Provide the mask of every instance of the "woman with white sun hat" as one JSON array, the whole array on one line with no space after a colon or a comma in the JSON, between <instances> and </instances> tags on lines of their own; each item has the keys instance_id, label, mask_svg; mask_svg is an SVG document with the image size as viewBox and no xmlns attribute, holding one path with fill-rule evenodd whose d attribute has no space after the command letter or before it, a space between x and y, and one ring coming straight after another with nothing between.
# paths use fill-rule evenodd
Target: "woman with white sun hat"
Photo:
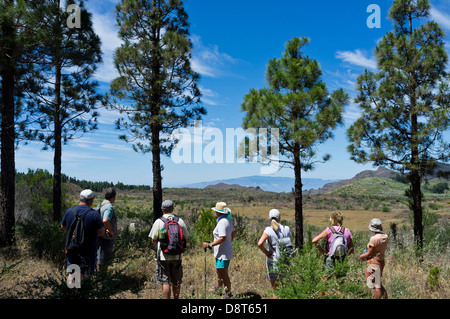
<instances>
[{"instance_id":1,"label":"woman with white sun hat","mask_svg":"<svg viewBox=\"0 0 450 319\"><path fill-rule=\"evenodd\" d=\"M233 257L233 252L232 241L236 234L235 228L231 220L231 211L225 202L217 202L215 207L211 208L213 212L215 212L217 219L217 224L213 232L214 237L214 241L210 243L206 242L202 244L203 248L214 248L215 264L218 280L218 286L221 287L225 286L227 297L231 296L231 284L228 272L230 262Z\"/></svg>"}]
</instances>

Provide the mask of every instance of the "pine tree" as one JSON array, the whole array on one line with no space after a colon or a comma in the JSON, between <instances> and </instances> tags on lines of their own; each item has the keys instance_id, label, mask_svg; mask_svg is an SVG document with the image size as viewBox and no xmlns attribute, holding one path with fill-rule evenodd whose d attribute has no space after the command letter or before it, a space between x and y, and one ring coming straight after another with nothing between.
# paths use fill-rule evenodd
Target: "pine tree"
<instances>
[{"instance_id":1,"label":"pine tree","mask_svg":"<svg viewBox=\"0 0 450 319\"><path fill-rule=\"evenodd\" d=\"M117 128L128 132L120 137L127 142L131 143L135 152L152 153L153 189L153 206L155 219L161 216L162 191L161 154L169 156L175 143L168 138L174 129L188 126L193 119L198 119L207 112L200 105L200 92L197 85L200 76L191 69L190 63L192 44L188 37L188 16L183 7L182 0L123 0L116 8L118 23L120 27L119 36L125 43L115 51L115 64L120 76L111 83L111 96L108 103L110 108L118 110L127 117L117 120Z\"/></svg>"},{"instance_id":2,"label":"pine tree","mask_svg":"<svg viewBox=\"0 0 450 319\"><path fill-rule=\"evenodd\" d=\"M27 74L27 84L31 89L28 95L28 102L33 110L33 115L38 125L37 131L39 140L44 143L43 149L54 149L53 220L61 221L62 204L61 191L62 146L75 137L96 129L98 113L96 104L100 103L102 98L96 91L98 83L91 79L101 59L100 39L94 32L90 14L81 2L77 4L80 9L80 28L67 26L67 19L69 15L64 9L71 4L76 4L73 0L68 0L63 8L58 0L49 0L35 4L36 19L41 22L38 27L40 31L41 43L33 53L34 59L34 70Z\"/></svg>"},{"instance_id":3,"label":"pine tree","mask_svg":"<svg viewBox=\"0 0 450 319\"><path fill-rule=\"evenodd\" d=\"M279 150L282 157L279 163L286 164L294 169L295 181L294 193L295 197L295 246L301 249L303 245L303 216L301 171L312 170L317 162L316 146L333 137L332 130L342 123L342 116L344 107L348 100L348 94L342 89L335 90L330 95L325 83L321 79L322 74L318 62L303 54L304 46L310 41L306 38L295 37L287 43L283 57L270 60L266 73L268 87L259 90L253 89L245 96L241 109L246 113L243 122L244 128L264 128L269 130L275 128L279 129ZM325 155L322 159L323 163L329 159L331 155Z\"/></svg>"},{"instance_id":4,"label":"pine tree","mask_svg":"<svg viewBox=\"0 0 450 319\"><path fill-rule=\"evenodd\" d=\"M37 42L36 33L33 22L33 11L29 9L24 1L5 0L0 2L0 99L1 107L0 111L1 133L1 158L0 199L0 247L8 246L14 243L15 205L15 147L21 142L26 142L34 137L26 128L29 118L29 111L24 103L24 82L23 75L30 70L28 55Z\"/></svg>"},{"instance_id":5,"label":"pine tree","mask_svg":"<svg viewBox=\"0 0 450 319\"><path fill-rule=\"evenodd\" d=\"M351 143L348 148L352 159L360 163L372 162L376 165L390 165L392 168L407 172L410 188L406 193L410 200L410 206L414 214L414 235L418 249L423 248L422 201L421 180L423 175L435 166L437 161L448 161L450 154L450 144L444 140L443 133L449 128L450 108L450 99L449 76L445 70L448 60L444 45L444 33L436 22L432 21L420 25L418 20L428 17L430 6L427 0L412 1L408 0L396 0L390 10L389 17L394 23L394 29L386 34L375 49L379 73L366 71L357 79L357 89L359 93L355 101L361 107L362 115L348 130L347 134Z\"/></svg>"}]
</instances>

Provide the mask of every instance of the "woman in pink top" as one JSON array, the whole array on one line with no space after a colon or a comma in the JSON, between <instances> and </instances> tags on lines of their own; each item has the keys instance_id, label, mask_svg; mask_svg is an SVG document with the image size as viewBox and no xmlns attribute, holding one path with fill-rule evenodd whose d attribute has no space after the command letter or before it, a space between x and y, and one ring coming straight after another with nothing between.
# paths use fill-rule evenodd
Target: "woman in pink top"
<instances>
[{"instance_id":1,"label":"woman in pink top","mask_svg":"<svg viewBox=\"0 0 450 319\"><path fill-rule=\"evenodd\" d=\"M329 249L331 242L331 238L333 233L330 227L325 228L320 234L313 239L312 242L317 248L325 257L324 261L325 269L329 270L333 269L334 261L329 254ZM333 212L330 217L333 229L337 232L341 232L344 228L344 237L346 238L348 254L350 254L353 252L354 246L352 239L352 235L349 229L342 226L344 217L341 212ZM327 236L327 247L325 251L318 243L323 237Z\"/></svg>"},{"instance_id":2,"label":"woman in pink top","mask_svg":"<svg viewBox=\"0 0 450 319\"><path fill-rule=\"evenodd\" d=\"M375 218L370 221L369 229L376 234L370 238L366 253L360 255L360 259L364 261L368 260L368 266L366 270L367 287L374 289L374 299L388 298L387 292L381 283L381 278L385 263L384 255L388 244L388 236L383 232L382 223L380 219Z\"/></svg>"}]
</instances>

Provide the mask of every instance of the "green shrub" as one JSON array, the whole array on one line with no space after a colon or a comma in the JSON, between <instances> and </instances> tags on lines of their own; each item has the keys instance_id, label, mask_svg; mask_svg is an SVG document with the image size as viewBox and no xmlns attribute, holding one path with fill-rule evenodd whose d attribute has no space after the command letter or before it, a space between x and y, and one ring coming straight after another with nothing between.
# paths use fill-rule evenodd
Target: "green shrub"
<instances>
[{"instance_id":1,"label":"green shrub","mask_svg":"<svg viewBox=\"0 0 450 319\"><path fill-rule=\"evenodd\" d=\"M190 232L190 236L189 240L191 243L191 245L196 245L202 242L207 241L213 241L213 231L216 226L216 218L213 213L211 209L206 209L202 208L202 212L200 214L198 219L195 223L191 231Z\"/></svg>"},{"instance_id":2,"label":"green shrub","mask_svg":"<svg viewBox=\"0 0 450 319\"><path fill-rule=\"evenodd\" d=\"M64 244L66 232L60 228L60 223L56 222L50 223L43 221L27 219L27 220L16 222L16 234L28 247L33 256L40 258L48 259L56 265L61 265L65 262Z\"/></svg>"},{"instance_id":3,"label":"green shrub","mask_svg":"<svg viewBox=\"0 0 450 319\"><path fill-rule=\"evenodd\" d=\"M440 270L438 266L435 266L429 270L429 273L427 279L427 284L430 289L435 289L437 288L439 284L439 280Z\"/></svg>"},{"instance_id":4,"label":"green shrub","mask_svg":"<svg viewBox=\"0 0 450 319\"><path fill-rule=\"evenodd\" d=\"M284 262L280 265L280 271L285 274L276 292L277 296L281 298L292 299L319 299L350 298L363 298L368 297L368 293L365 287L364 274L364 264L353 261L352 257L348 257L342 262L336 262L334 270L330 272L325 272L323 268L323 257L316 248L306 244L304 249L288 262Z\"/></svg>"}]
</instances>

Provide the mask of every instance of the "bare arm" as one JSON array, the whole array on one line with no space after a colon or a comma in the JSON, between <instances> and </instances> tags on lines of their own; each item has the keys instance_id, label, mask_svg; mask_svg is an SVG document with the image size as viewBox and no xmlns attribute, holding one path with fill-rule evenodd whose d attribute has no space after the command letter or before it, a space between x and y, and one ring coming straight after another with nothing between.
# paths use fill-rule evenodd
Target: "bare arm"
<instances>
[{"instance_id":1,"label":"bare arm","mask_svg":"<svg viewBox=\"0 0 450 319\"><path fill-rule=\"evenodd\" d=\"M109 219L105 217L104 219L103 217L103 222L105 227L105 231L106 231L112 236L110 237L114 237L114 233L112 225Z\"/></svg>"},{"instance_id":2,"label":"bare arm","mask_svg":"<svg viewBox=\"0 0 450 319\"><path fill-rule=\"evenodd\" d=\"M317 236L312 240L313 245L314 244L321 254L325 255L326 253L320 245L318 245L318 243L322 238L326 237L327 233L326 229L325 229Z\"/></svg>"},{"instance_id":3,"label":"bare arm","mask_svg":"<svg viewBox=\"0 0 450 319\"><path fill-rule=\"evenodd\" d=\"M364 261L369 260L375 257L376 255L376 254L372 246L369 246L368 251L364 254L360 255L359 258Z\"/></svg>"},{"instance_id":4,"label":"bare arm","mask_svg":"<svg viewBox=\"0 0 450 319\"><path fill-rule=\"evenodd\" d=\"M220 237L216 240L211 243L211 247L218 245L219 245L225 241L226 240L226 236L222 236L224 237ZM203 242L202 245L203 248L207 248L209 247L209 243L205 242Z\"/></svg>"},{"instance_id":5,"label":"bare arm","mask_svg":"<svg viewBox=\"0 0 450 319\"><path fill-rule=\"evenodd\" d=\"M269 237L267 233L264 232L262 236L260 238L257 244L259 248L268 258L272 258L273 257L273 253L271 253L265 248L264 243L268 238Z\"/></svg>"}]
</instances>

